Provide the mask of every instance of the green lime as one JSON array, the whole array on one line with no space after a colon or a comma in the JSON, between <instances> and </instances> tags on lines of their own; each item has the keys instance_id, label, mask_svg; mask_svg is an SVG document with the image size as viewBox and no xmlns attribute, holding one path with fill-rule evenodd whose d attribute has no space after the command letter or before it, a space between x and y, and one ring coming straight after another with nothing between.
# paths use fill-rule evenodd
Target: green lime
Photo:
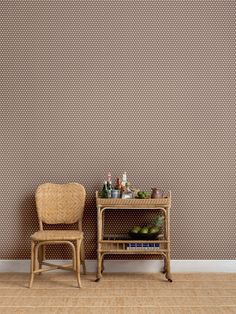
<instances>
[{"instance_id":1,"label":"green lime","mask_svg":"<svg viewBox=\"0 0 236 314\"><path fill-rule=\"evenodd\" d=\"M136 226L132 228L131 232L134 233L138 233L141 229L141 227L137 226Z\"/></svg>"},{"instance_id":2,"label":"green lime","mask_svg":"<svg viewBox=\"0 0 236 314\"><path fill-rule=\"evenodd\" d=\"M149 232L149 228L148 227L144 227L140 229L142 230L139 231L139 233L146 234Z\"/></svg>"},{"instance_id":3,"label":"green lime","mask_svg":"<svg viewBox=\"0 0 236 314\"><path fill-rule=\"evenodd\" d=\"M150 226L149 231L150 234L159 232L159 228L157 227L151 227Z\"/></svg>"}]
</instances>

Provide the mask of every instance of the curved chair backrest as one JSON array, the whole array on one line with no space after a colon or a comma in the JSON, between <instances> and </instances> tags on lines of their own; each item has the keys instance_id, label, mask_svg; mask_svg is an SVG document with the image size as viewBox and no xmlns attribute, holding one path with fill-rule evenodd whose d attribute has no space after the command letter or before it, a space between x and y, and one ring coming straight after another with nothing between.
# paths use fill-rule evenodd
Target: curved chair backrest
<instances>
[{"instance_id":1,"label":"curved chair backrest","mask_svg":"<svg viewBox=\"0 0 236 314\"><path fill-rule=\"evenodd\" d=\"M41 227L43 222L47 224L72 224L77 222L82 219L84 210L86 193L84 187L80 184L76 183L60 184L46 183L39 186L36 191L36 203L37 211Z\"/></svg>"}]
</instances>

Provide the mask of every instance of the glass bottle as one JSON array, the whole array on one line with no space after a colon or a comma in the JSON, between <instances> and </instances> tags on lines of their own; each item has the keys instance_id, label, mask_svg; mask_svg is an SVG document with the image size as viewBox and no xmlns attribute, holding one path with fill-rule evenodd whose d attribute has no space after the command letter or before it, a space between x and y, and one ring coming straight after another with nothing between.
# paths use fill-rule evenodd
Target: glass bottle
<instances>
[{"instance_id":1,"label":"glass bottle","mask_svg":"<svg viewBox=\"0 0 236 314\"><path fill-rule=\"evenodd\" d=\"M127 180L127 175L125 171L122 176L122 180L121 185L123 191L124 191L126 186Z\"/></svg>"},{"instance_id":2,"label":"glass bottle","mask_svg":"<svg viewBox=\"0 0 236 314\"><path fill-rule=\"evenodd\" d=\"M107 181L109 183L112 185L112 179L111 172L108 172Z\"/></svg>"},{"instance_id":3,"label":"glass bottle","mask_svg":"<svg viewBox=\"0 0 236 314\"><path fill-rule=\"evenodd\" d=\"M132 198L133 198L133 194L130 188L130 183L128 182L126 182L125 188L122 193L122 198L126 198L124 199L129 198L127 199Z\"/></svg>"},{"instance_id":4,"label":"glass bottle","mask_svg":"<svg viewBox=\"0 0 236 314\"><path fill-rule=\"evenodd\" d=\"M116 177L115 190L121 190L121 181L119 177Z\"/></svg>"},{"instance_id":5,"label":"glass bottle","mask_svg":"<svg viewBox=\"0 0 236 314\"><path fill-rule=\"evenodd\" d=\"M108 192L107 181L105 181L103 186L102 193L102 198L108 198Z\"/></svg>"},{"instance_id":6,"label":"glass bottle","mask_svg":"<svg viewBox=\"0 0 236 314\"><path fill-rule=\"evenodd\" d=\"M112 190L112 186L111 181L108 181L107 184L107 198L111 198Z\"/></svg>"}]
</instances>

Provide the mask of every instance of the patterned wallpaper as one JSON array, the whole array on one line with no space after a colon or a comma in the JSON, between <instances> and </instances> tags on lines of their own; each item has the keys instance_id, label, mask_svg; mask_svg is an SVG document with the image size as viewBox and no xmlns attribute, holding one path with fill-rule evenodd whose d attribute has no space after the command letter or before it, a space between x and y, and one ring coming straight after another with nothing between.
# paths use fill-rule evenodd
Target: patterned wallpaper
<instances>
[{"instance_id":1,"label":"patterned wallpaper","mask_svg":"<svg viewBox=\"0 0 236 314\"><path fill-rule=\"evenodd\" d=\"M0 171L0 259L23 259L31 257L29 236L38 229L34 195L36 187L43 182L61 183L75 181L84 185L87 191L87 197L84 221L86 259L96 259L96 220L95 191L100 188L109 170L114 176L126 171L130 182L144 190L158 185L167 190L172 189L173 201L171 216L172 259L235 259L236 216L235 181L236 176L235 155L235 0L201 1L142 0L66 1L50 0L36 1L15 1L1 0L0 5L0 111L1 156ZM128 218L124 213L120 219L116 214L109 220L116 228L133 225L132 218L141 219L142 213L137 218L135 213ZM63 248L59 252L52 249L50 255L60 257L68 256Z\"/></svg>"}]
</instances>

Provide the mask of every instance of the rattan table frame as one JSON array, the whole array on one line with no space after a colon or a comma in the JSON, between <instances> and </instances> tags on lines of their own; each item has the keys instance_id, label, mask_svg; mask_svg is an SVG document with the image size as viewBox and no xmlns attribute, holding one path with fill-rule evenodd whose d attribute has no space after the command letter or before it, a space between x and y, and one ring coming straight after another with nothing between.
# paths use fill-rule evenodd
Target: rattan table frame
<instances>
[{"instance_id":1,"label":"rattan table frame","mask_svg":"<svg viewBox=\"0 0 236 314\"><path fill-rule=\"evenodd\" d=\"M110 254L135 255L140 254L157 255L163 257L164 266L162 271L169 282L172 282L170 264L170 219L171 197L171 193L169 190L168 197L156 199L107 199L99 198L97 191L96 194L97 216L97 238L98 236L97 245L97 283L102 278L102 274L104 270L104 256ZM160 240L123 240L110 240L104 239L104 231L105 221L104 216L106 211L112 209L128 210L143 209L155 209L162 212L163 217L164 215L163 238ZM129 243L136 243L134 242L143 243L160 243L160 249L154 251L140 250L126 250L125 245Z\"/></svg>"}]
</instances>

